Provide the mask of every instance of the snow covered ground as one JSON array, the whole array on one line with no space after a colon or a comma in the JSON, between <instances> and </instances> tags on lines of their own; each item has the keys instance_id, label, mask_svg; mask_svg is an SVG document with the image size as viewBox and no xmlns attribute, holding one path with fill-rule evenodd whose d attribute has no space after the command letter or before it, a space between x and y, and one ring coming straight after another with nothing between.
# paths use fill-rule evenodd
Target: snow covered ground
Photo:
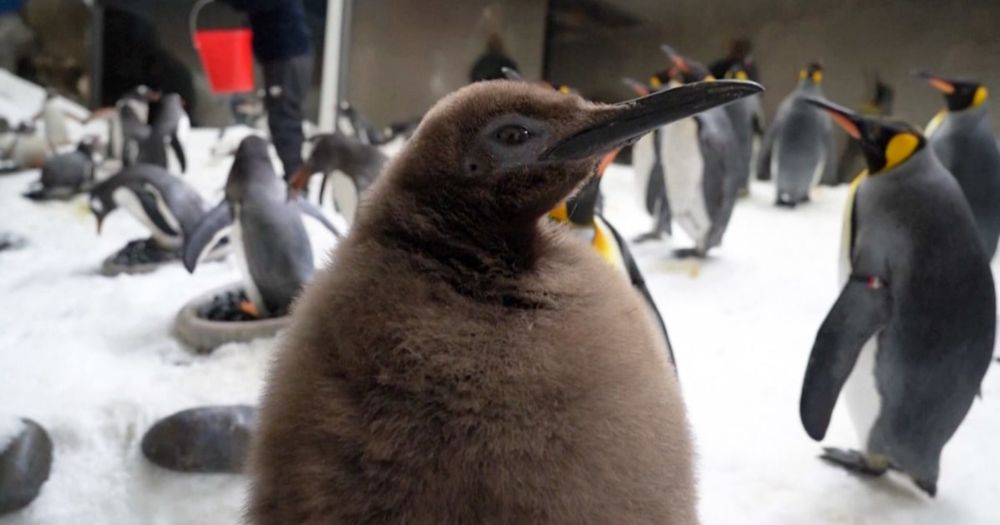
<instances>
[{"instance_id":1,"label":"snow covered ground","mask_svg":"<svg viewBox=\"0 0 1000 525\"><path fill-rule=\"evenodd\" d=\"M207 404L254 403L277 341L227 345L209 356L193 355L171 337L171 322L181 305L196 294L239 278L232 262L206 264L190 276L178 264L149 275L106 278L97 274L101 260L128 240L142 236L144 230L123 211L110 216L99 238L83 198L66 203L36 204L20 196L36 173L0 177L0 229L27 236L30 244L22 250L0 254L0 413L31 417L47 427L56 444L53 471L38 500L23 511L0 519L0 525L84 523L93 524L221 524L238 522L246 483L241 476L175 474L151 465L141 456L139 441L152 422L177 410ZM633 247L670 330L697 447L702 521L707 524L1000 524L1000 403L1000 366L990 371L983 386L983 396L945 450L937 499L929 499L899 476L863 480L817 460L820 445L808 439L798 420L798 401L805 365L816 330L838 294L836 266L844 189L817 189L812 203L793 211L773 207L773 186L755 183L750 197L739 202L723 245L703 261L673 259L670 240ZM633 192L631 168L613 166L604 177L607 217L629 238L649 226ZM217 202L230 161L209 159L213 133L198 131L188 148L192 168L186 178L211 202ZM855 447L856 438L845 412L838 406L826 444ZM330 246L333 240L314 227L317 245Z\"/></svg>"}]
</instances>

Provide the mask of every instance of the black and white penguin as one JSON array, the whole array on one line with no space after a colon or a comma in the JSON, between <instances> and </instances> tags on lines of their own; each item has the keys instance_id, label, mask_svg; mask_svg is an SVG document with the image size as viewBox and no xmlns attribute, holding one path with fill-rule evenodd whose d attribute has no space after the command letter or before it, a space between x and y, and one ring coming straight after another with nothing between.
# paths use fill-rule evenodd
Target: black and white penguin
<instances>
[{"instance_id":1,"label":"black and white penguin","mask_svg":"<svg viewBox=\"0 0 1000 525\"><path fill-rule=\"evenodd\" d=\"M969 79L952 79L921 72L919 75L944 94L947 107L939 112L927 126L925 132L932 147L944 166L954 175L971 207L986 254L991 260L995 253L1000 233L1000 152L989 112L988 90L982 83Z\"/></svg>"},{"instance_id":2,"label":"black and white penguin","mask_svg":"<svg viewBox=\"0 0 1000 525\"><path fill-rule=\"evenodd\" d=\"M757 175L760 180L776 179L776 205L792 207L809 200L810 190L822 180L832 177L835 170L836 159L833 130L829 116L805 101L806 97L822 97L823 68L817 63L812 63L800 71L799 85L780 103L775 117L764 138L758 158Z\"/></svg>"},{"instance_id":3,"label":"black and white penguin","mask_svg":"<svg viewBox=\"0 0 1000 525\"><path fill-rule=\"evenodd\" d=\"M329 134L320 134L309 140L315 145L307 160L289 181L290 188L296 191L304 190L312 176L317 172L323 174L319 194L319 203L322 204L329 183L332 200L336 209L344 218L348 224L352 223L361 198L381 172L387 161L386 155L376 146L365 144L340 132Z\"/></svg>"},{"instance_id":4,"label":"black and white penguin","mask_svg":"<svg viewBox=\"0 0 1000 525\"><path fill-rule=\"evenodd\" d=\"M248 517L251 524L304 523L654 523L676 525L697 523L693 457L683 401L654 320L627 278L545 216L593 174L598 157L666 123L761 90L757 84L724 81L693 84L615 105L596 104L529 83L503 80L470 84L436 104L372 190L332 263L307 287L297 304L264 393L251 454Z\"/></svg>"},{"instance_id":5,"label":"black and white penguin","mask_svg":"<svg viewBox=\"0 0 1000 525\"><path fill-rule=\"evenodd\" d=\"M50 152L54 154L64 152L74 146L69 129L67 119L70 118L63 109L58 93L52 89L48 89L41 107L34 120L42 120L44 134Z\"/></svg>"},{"instance_id":6,"label":"black and white penguin","mask_svg":"<svg viewBox=\"0 0 1000 525\"><path fill-rule=\"evenodd\" d=\"M187 165L185 152L182 140L190 128L190 120L184 108L183 99L177 93L170 93L160 96L150 108L148 135L139 141L136 162L156 165L173 170L172 161L176 162L177 172L182 173L186 172ZM173 155L168 157L168 145Z\"/></svg>"},{"instance_id":7,"label":"black and white penguin","mask_svg":"<svg viewBox=\"0 0 1000 525\"><path fill-rule=\"evenodd\" d=\"M860 440L861 452L827 448L823 458L850 469L878 476L890 468L904 472L931 497L936 493L941 451L969 411L992 358L996 326L994 282L969 208L956 181L941 164L921 133L906 123L864 117L816 98L809 101L825 110L862 146L869 171L855 180L846 209L842 250L841 293L819 330L807 366L799 409L805 430L815 440L823 439L841 389Z\"/></svg>"},{"instance_id":8,"label":"black and white penguin","mask_svg":"<svg viewBox=\"0 0 1000 525\"><path fill-rule=\"evenodd\" d=\"M197 266L224 237L228 236L243 275L244 290L251 304L244 307L247 314L263 318L285 315L291 303L314 272L313 251L300 214L306 213L319 220L332 231L338 233L321 212L301 198L287 199L285 185L275 172L268 150L268 143L260 137L251 134L241 142L227 180L224 201L205 215L185 241L183 249L183 262L189 272L193 272Z\"/></svg>"},{"instance_id":9,"label":"black and white penguin","mask_svg":"<svg viewBox=\"0 0 1000 525\"><path fill-rule=\"evenodd\" d=\"M695 243L694 249L677 251L681 255L691 254L703 258L711 248L719 245L729 222L736 200L749 172L741 162L737 139L730 116L724 107L718 107L671 123L661 129L659 135L667 200L671 217ZM688 83L702 81L716 81L708 73L706 67L681 55L668 46L662 46L671 64L666 74L669 78L666 84L668 89Z\"/></svg>"},{"instance_id":10,"label":"black and white penguin","mask_svg":"<svg viewBox=\"0 0 1000 525\"><path fill-rule=\"evenodd\" d=\"M731 104L723 106L732 123L739 163L739 172L742 179L741 188L747 188L754 163L754 143L757 136L761 135L764 128L764 115L760 96L754 96L741 99ZM749 80L749 74L743 61L736 61L725 74L725 79L744 80Z\"/></svg>"},{"instance_id":11,"label":"black and white penguin","mask_svg":"<svg viewBox=\"0 0 1000 525\"><path fill-rule=\"evenodd\" d=\"M640 203L653 218L654 222L652 229L648 232L639 236L637 242L660 238L662 234L672 235L672 221L667 195L662 148L662 130L658 128L640 138L632 147L631 158L636 180L637 193L640 197ZM649 86L629 77L622 79L638 97L650 95L651 90Z\"/></svg>"},{"instance_id":12,"label":"black and white penguin","mask_svg":"<svg viewBox=\"0 0 1000 525\"><path fill-rule=\"evenodd\" d=\"M82 192L89 191L95 180L95 143L85 139L78 146L76 150L51 156L46 160L41 171L40 179L34 183L25 196L34 200L67 199Z\"/></svg>"},{"instance_id":13,"label":"black and white penguin","mask_svg":"<svg viewBox=\"0 0 1000 525\"><path fill-rule=\"evenodd\" d=\"M97 220L97 228L99 233L107 216L117 208L122 207L149 229L156 244L164 251L175 251L182 247L186 237L192 234L205 213L204 202L195 190L163 168L155 165L139 164L125 169L94 187L90 194L90 208Z\"/></svg>"}]
</instances>

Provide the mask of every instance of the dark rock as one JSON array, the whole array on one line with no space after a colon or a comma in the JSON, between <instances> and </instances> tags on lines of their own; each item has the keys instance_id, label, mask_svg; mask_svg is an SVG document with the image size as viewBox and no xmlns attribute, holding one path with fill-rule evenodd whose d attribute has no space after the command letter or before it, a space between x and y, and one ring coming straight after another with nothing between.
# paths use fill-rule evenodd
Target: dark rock
<instances>
[{"instance_id":1,"label":"dark rock","mask_svg":"<svg viewBox=\"0 0 1000 525\"><path fill-rule=\"evenodd\" d=\"M53 452L53 444L45 429L32 420L22 419L25 428L0 453L0 515L20 509L26 506L36 498L50 474Z\"/></svg>"},{"instance_id":2,"label":"dark rock","mask_svg":"<svg viewBox=\"0 0 1000 525\"><path fill-rule=\"evenodd\" d=\"M177 250L168 250L161 248L153 238L148 239L134 240L127 243L126 246L119 250L112 259L112 263L122 266L127 266L162 263L180 259L180 252Z\"/></svg>"},{"instance_id":3,"label":"dark rock","mask_svg":"<svg viewBox=\"0 0 1000 525\"><path fill-rule=\"evenodd\" d=\"M175 471L202 473L237 473L242 471L249 448L251 434L256 424L256 408L248 405L202 407L181 411L158 421L143 437L141 447L145 457L158 466Z\"/></svg>"}]
</instances>

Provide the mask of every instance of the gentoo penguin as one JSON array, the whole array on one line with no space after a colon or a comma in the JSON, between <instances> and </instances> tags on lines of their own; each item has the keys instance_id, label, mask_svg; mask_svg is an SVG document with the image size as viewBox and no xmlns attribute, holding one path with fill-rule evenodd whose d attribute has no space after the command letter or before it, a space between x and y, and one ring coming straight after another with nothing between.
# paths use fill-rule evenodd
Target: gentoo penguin
<instances>
[{"instance_id":1,"label":"gentoo penguin","mask_svg":"<svg viewBox=\"0 0 1000 525\"><path fill-rule=\"evenodd\" d=\"M660 130L660 149L664 163L663 168L667 198L671 217L695 243L694 249L677 250L678 254L704 257L709 249L720 244L739 193L748 174L741 164L736 135L729 115L724 107L718 107L668 124ZM706 67L681 55L668 46L662 46L670 61L668 88L703 80L715 81L708 73Z\"/></svg>"},{"instance_id":2,"label":"gentoo penguin","mask_svg":"<svg viewBox=\"0 0 1000 525\"><path fill-rule=\"evenodd\" d=\"M979 242L973 216L958 185L917 130L905 123L865 117L819 99L808 100L827 111L855 139L861 141L869 172L855 180L845 214L843 242L842 292L818 331L805 374L800 407L802 423L812 439L823 439L841 388L864 452L827 448L823 458L853 470L878 476L890 468L904 472L931 496L935 495L941 452L968 412L992 357L996 325L994 285L987 259Z\"/></svg>"},{"instance_id":3,"label":"gentoo penguin","mask_svg":"<svg viewBox=\"0 0 1000 525\"><path fill-rule=\"evenodd\" d=\"M67 199L81 192L89 191L90 187L94 182L95 172L95 146L93 141L85 140L80 142L76 150L51 156L46 161L42 168L39 181L35 182L25 196L35 200L58 199Z\"/></svg>"},{"instance_id":4,"label":"gentoo penguin","mask_svg":"<svg viewBox=\"0 0 1000 525\"><path fill-rule=\"evenodd\" d=\"M648 232L639 236L635 242L661 238L662 232L672 236L671 214L667 197L662 150L662 130L658 128L640 138L632 147L632 164L637 184L637 194L641 196L641 203L654 220L653 228ZM624 82L639 96L646 96L651 92L650 87L634 79L625 77Z\"/></svg>"},{"instance_id":5,"label":"gentoo penguin","mask_svg":"<svg viewBox=\"0 0 1000 525\"><path fill-rule=\"evenodd\" d=\"M151 90L146 85L139 85L125 93L122 97L118 99L113 107L96 109L86 122L99 119L107 120L108 130L106 158L119 159L125 167L133 165L137 162L139 144L148 138L151 132L148 122L150 102L159 97L158 93Z\"/></svg>"},{"instance_id":6,"label":"gentoo penguin","mask_svg":"<svg viewBox=\"0 0 1000 525\"><path fill-rule=\"evenodd\" d=\"M186 133L190 126L189 118L184 110L183 99L177 93L170 93L161 96L150 113L149 134L139 142L137 162L156 165L170 169L167 150L168 144L173 152L179 167L180 174L186 172L186 156L180 136Z\"/></svg>"},{"instance_id":7,"label":"gentoo penguin","mask_svg":"<svg viewBox=\"0 0 1000 525\"><path fill-rule=\"evenodd\" d=\"M835 183L850 183L865 168L865 158L859 142L848 139L837 163L837 175ZM858 110L862 115L871 116L888 116L892 114L892 110L894 98L894 89L882 80L877 73L871 85L872 89L868 101Z\"/></svg>"},{"instance_id":8,"label":"gentoo penguin","mask_svg":"<svg viewBox=\"0 0 1000 525\"><path fill-rule=\"evenodd\" d=\"M597 209L600 193L600 182L605 170L617 154L617 149L602 158L593 176L571 197L561 203L549 213L549 218L560 223L567 224L574 236L582 239L588 243L611 265L628 276L633 286L645 300L656 319L663 336L671 364L676 369L676 362L665 324L640 270L632 255L627 243L614 227Z\"/></svg>"},{"instance_id":9,"label":"gentoo penguin","mask_svg":"<svg viewBox=\"0 0 1000 525\"><path fill-rule=\"evenodd\" d=\"M1000 152L990 118L987 88L979 82L968 79L951 79L920 72L919 75L944 94L947 106L931 121L926 130L929 142L944 166L954 175L971 207L986 254L991 260L995 253L1000 233Z\"/></svg>"},{"instance_id":10,"label":"gentoo penguin","mask_svg":"<svg viewBox=\"0 0 1000 525\"><path fill-rule=\"evenodd\" d=\"M697 523L690 442L681 394L648 308L621 273L544 216L593 173L597 157L664 123L761 90L757 84L724 82L695 84L615 105L601 105L530 83L501 80L470 84L436 104L374 187L332 262L301 295L268 381L251 452L249 518L255 524L302 523Z\"/></svg>"},{"instance_id":11,"label":"gentoo penguin","mask_svg":"<svg viewBox=\"0 0 1000 525\"><path fill-rule=\"evenodd\" d=\"M125 169L94 187L90 194L90 208L97 220L97 229L99 233L107 216L118 207L124 208L151 231L153 239L162 251L175 251L181 248L185 238L192 234L205 213L204 203L196 191L162 167L145 164L140 164Z\"/></svg>"},{"instance_id":12,"label":"gentoo penguin","mask_svg":"<svg viewBox=\"0 0 1000 525\"><path fill-rule=\"evenodd\" d=\"M800 71L800 80L797 88L782 101L762 143L758 159L757 176L762 180L776 179L776 205L792 207L809 200L810 190L822 180L832 175L825 175L835 169L835 154L833 150L833 129L829 116L806 102L805 97L822 97L823 68L817 63L812 63Z\"/></svg>"},{"instance_id":13,"label":"gentoo penguin","mask_svg":"<svg viewBox=\"0 0 1000 525\"><path fill-rule=\"evenodd\" d=\"M275 173L268 151L268 143L260 137L252 135L244 139L238 148L225 187L225 199L214 209L206 214L186 240L183 249L183 263L191 273L222 237L228 233L244 278L245 292L251 303L243 306L245 312L253 316L264 318L284 315L291 303L314 272L312 247L300 214L308 213L336 232L320 212L300 198L287 199L285 186Z\"/></svg>"},{"instance_id":14,"label":"gentoo penguin","mask_svg":"<svg viewBox=\"0 0 1000 525\"><path fill-rule=\"evenodd\" d=\"M45 98L35 120L40 119L43 123L45 137L50 151L54 153L62 152L65 148L73 147L67 123L68 117L61 107L58 94L55 90L50 88L46 92Z\"/></svg>"},{"instance_id":15,"label":"gentoo penguin","mask_svg":"<svg viewBox=\"0 0 1000 525\"><path fill-rule=\"evenodd\" d=\"M0 122L0 160L6 161L1 164L3 173L42 167L48 155L49 151L45 137L39 134L32 122L22 122L13 127L8 122L5 130Z\"/></svg>"},{"instance_id":16,"label":"gentoo penguin","mask_svg":"<svg viewBox=\"0 0 1000 525\"><path fill-rule=\"evenodd\" d=\"M373 145L365 144L340 132L317 135L310 140L314 145L309 158L293 176L289 182L291 190L302 191L314 173L320 172L323 176L319 196L319 203L322 204L328 181L332 180L331 186L333 202L337 210L349 224L353 222L361 197L377 178L387 161L386 155Z\"/></svg>"}]
</instances>

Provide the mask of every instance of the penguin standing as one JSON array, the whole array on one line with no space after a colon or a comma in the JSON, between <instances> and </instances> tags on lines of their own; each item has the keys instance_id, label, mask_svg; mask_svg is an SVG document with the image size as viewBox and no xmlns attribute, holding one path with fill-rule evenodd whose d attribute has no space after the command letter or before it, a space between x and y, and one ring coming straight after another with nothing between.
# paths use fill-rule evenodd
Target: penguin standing
<instances>
[{"instance_id":1,"label":"penguin standing","mask_svg":"<svg viewBox=\"0 0 1000 525\"><path fill-rule=\"evenodd\" d=\"M738 154L738 170L742 181L741 188L747 189L753 164L754 142L755 137L763 131L763 109L759 96L746 97L723 107L731 120L735 141L735 147ZM726 73L725 78L739 80L749 80L749 75L743 62L735 62Z\"/></svg>"},{"instance_id":2,"label":"penguin standing","mask_svg":"<svg viewBox=\"0 0 1000 525\"><path fill-rule=\"evenodd\" d=\"M46 95L41 108L35 119L41 119L43 123L45 137L50 151L54 153L62 152L66 148L72 147L73 142L71 140L67 122L67 116L60 105L58 94L52 89L46 90Z\"/></svg>"},{"instance_id":3,"label":"penguin standing","mask_svg":"<svg viewBox=\"0 0 1000 525\"><path fill-rule=\"evenodd\" d=\"M345 219L349 225L353 222L361 197L378 177L387 161L387 157L377 147L363 143L340 132L329 134L322 134L312 138L314 146L308 159L290 180L290 188L296 191L303 191L312 175L318 172L323 176L319 194L319 203L322 204L328 181L332 179L331 190L334 204L337 210Z\"/></svg>"},{"instance_id":4,"label":"penguin standing","mask_svg":"<svg viewBox=\"0 0 1000 525\"><path fill-rule=\"evenodd\" d=\"M971 207L986 254L991 260L995 254L1000 232L1000 151L990 120L987 88L977 81L966 79L951 79L924 73L918 74L945 95L947 107L938 114L927 127L926 132L930 143L942 163L955 177Z\"/></svg>"},{"instance_id":5,"label":"penguin standing","mask_svg":"<svg viewBox=\"0 0 1000 525\"><path fill-rule=\"evenodd\" d=\"M90 194L90 208L97 221L97 229L99 234L106 217L116 209L122 207L149 229L156 248L165 253L175 253L181 248L186 237L192 234L205 213L205 207L203 201L196 191L160 166L140 164L125 169L94 187Z\"/></svg>"},{"instance_id":6,"label":"penguin standing","mask_svg":"<svg viewBox=\"0 0 1000 525\"><path fill-rule=\"evenodd\" d=\"M835 183L850 183L865 167L865 158L859 141L847 140L845 146L837 163L837 175ZM892 114L894 95L894 89L886 83L876 74L873 81L871 94L868 101L860 108L860 114L868 116L888 116Z\"/></svg>"},{"instance_id":7,"label":"penguin standing","mask_svg":"<svg viewBox=\"0 0 1000 525\"><path fill-rule=\"evenodd\" d=\"M471 84L442 100L427 113L418 130L378 180L336 257L300 297L262 400L258 431L251 453L249 516L251 523L643 523L684 524L697 523L690 439L682 399L653 319L626 278L544 216L592 174L599 155L629 143L656 126L760 90L756 84L719 82L690 85L620 104L603 106L524 82L496 81Z\"/></svg>"},{"instance_id":8,"label":"penguin standing","mask_svg":"<svg viewBox=\"0 0 1000 525\"><path fill-rule=\"evenodd\" d=\"M672 122L660 130L660 150L664 161L663 170L667 198L671 216L695 243L695 248L688 250L678 250L678 254L704 257L710 248L718 246L727 227L739 192L749 171L742 168L736 134L731 120L724 107L717 107L690 117ZM672 65L666 74L669 79L667 88L708 79L714 81L704 66L681 55L668 46L662 46Z\"/></svg>"},{"instance_id":9,"label":"penguin standing","mask_svg":"<svg viewBox=\"0 0 1000 525\"><path fill-rule=\"evenodd\" d=\"M823 439L841 388L864 452L827 448L823 457L832 462L866 474L881 475L891 468L905 473L931 497L936 493L941 451L969 411L992 357L996 327L994 282L977 235L974 219L960 188L916 129L903 123L865 117L819 99L809 101L827 111L854 139L862 141L869 173L856 178L844 217L842 292L820 328L808 362L801 396L800 415L807 433L815 440Z\"/></svg>"},{"instance_id":10,"label":"penguin standing","mask_svg":"<svg viewBox=\"0 0 1000 525\"><path fill-rule=\"evenodd\" d=\"M672 224L663 165L661 129L655 129L650 133L644 135L632 146L632 164L636 177L637 193L641 198L641 204L654 219L654 224L650 231L639 236L635 241L640 242L653 239L660 239L662 234L672 235ZM630 78L625 78L624 81L639 97L649 95L651 91L647 85Z\"/></svg>"},{"instance_id":11,"label":"penguin standing","mask_svg":"<svg viewBox=\"0 0 1000 525\"><path fill-rule=\"evenodd\" d=\"M310 279L314 271L312 247L300 214L308 213L336 232L321 213L302 199L287 199L285 186L275 173L265 140L252 134L240 143L226 184L224 201L205 215L185 242L183 249L183 263L191 273L224 235L228 234L244 277L244 284L249 303L242 305L245 313L255 317L266 318L284 315L304 284Z\"/></svg>"},{"instance_id":12,"label":"penguin standing","mask_svg":"<svg viewBox=\"0 0 1000 525\"><path fill-rule=\"evenodd\" d=\"M96 165L95 160L95 144L89 140L83 140L78 146L76 150L51 156L46 161L42 168L40 178L24 196L35 200L58 199L67 199L81 192L88 191L94 182Z\"/></svg>"},{"instance_id":13,"label":"penguin standing","mask_svg":"<svg viewBox=\"0 0 1000 525\"><path fill-rule=\"evenodd\" d=\"M151 108L150 114L149 131L139 143L137 159L138 163L152 164L167 168L171 168L168 156L168 145L174 154L180 173L186 172L186 157L181 138L190 127L190 121L184 109L182 97L175 93L161 95L155 108Z\"/></svg>"},{"instance_id":14,"label":"penguin standing","mask_svg":"<svg viewBox=\"0 0 1000 525\"><path fill-rule=\"evenodd\" d=\"M805 97L823 97L821 85L823 78L823 68L817 63L812 63L800 71L800 80L797 88L782 101L763 141L758 160L757 176L761 180L775 179L777 192L776 205L794 207L809 200L810 190L822 180L830 177L835 167L835 154L833 150L833 132L831 120L825 113L805 102Z\"/></svg>"}]
</instances>

